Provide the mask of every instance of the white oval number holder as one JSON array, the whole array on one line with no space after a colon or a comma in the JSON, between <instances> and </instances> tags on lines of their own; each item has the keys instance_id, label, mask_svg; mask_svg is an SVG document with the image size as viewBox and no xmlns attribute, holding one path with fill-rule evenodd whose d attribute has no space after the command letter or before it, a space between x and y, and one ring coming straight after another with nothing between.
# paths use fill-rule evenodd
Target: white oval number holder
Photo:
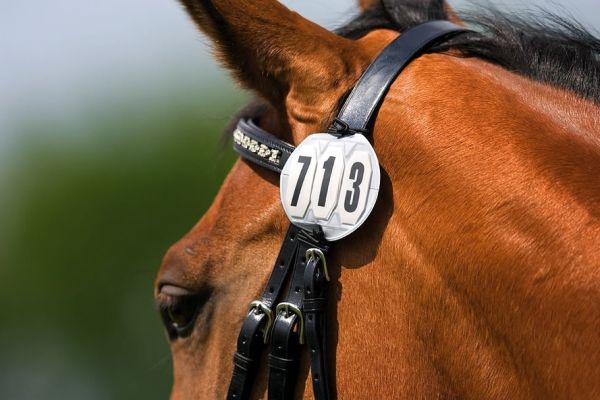
<instances>
[{"instance_id":1,"label":"white oval number holder","mask_svg":"<svg viewBox=\"0 0 600 400\"><path fill-rule=\"evenodd\" d=\"M330 241L338 240L350 234L360 227L369 216L376 202L380 185L380 169L377 157L373 148L369 142L363 135L359 134L339 138L330 134L314 134L307 137L295 150L286 162L280 177L280 195L286 213L293 224L308 229L317 225L321 226L326 239Z\"/></svg>"}]
</instances>

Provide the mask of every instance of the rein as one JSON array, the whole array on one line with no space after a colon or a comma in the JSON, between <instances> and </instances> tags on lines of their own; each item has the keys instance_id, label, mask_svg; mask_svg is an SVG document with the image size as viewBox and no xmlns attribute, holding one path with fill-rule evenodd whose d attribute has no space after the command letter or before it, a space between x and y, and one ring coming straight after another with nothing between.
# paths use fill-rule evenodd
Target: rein
<instances>
[{"instance_id":1,"label":"rein","mask_svg":"<svg viewBox=\"0 0 600 400\"><path fill-rule=\"evenodd\" d=\"M354 227L332 239L331 228L293 218L262 296L251 303L237 340L237 348L233 358L234 368L227 399L231 400L248 399L252 391L262 351L270 343L268 391L268 400L285 400L294 398L301 353L305 343L310 355L311 376L315 400L327 400L335 397L329 381L330 375L327 361L326 290L330 279L326 258L331 245L331 241L350 233L368 217L370 210L365 205L360 220ZM377 111L394 80L409 63L435 42L468 30L446 21L432 21L417 26L403 33L383 50L365 71L351 92L328 131L330 136L339 140L360 134L368 136ZM261 129L251 119L241 119L233 134L234 148L244 159L284 176L284 167L294 155L296 148ZM363 165L362 174L360 168L352 168L350 174L354 192L346 197L346 203L353 212L357 207L362 179L365 170ZM321 184L329 183L333 162L329 169L328 161L323 164L326 171ZM301 196L302 183L297 186L291 206L296 207ZM321 207L327 203L327 192L321 191L318 202ZM309 164L305 164L299 174L301 182L309 171ZM289 216L288 207L282 186L282 200ZM370 191L362 196L376 196L377 191ZM377 187L378 191L379 169L377 164Z\"/></svg>"}]
</instances>

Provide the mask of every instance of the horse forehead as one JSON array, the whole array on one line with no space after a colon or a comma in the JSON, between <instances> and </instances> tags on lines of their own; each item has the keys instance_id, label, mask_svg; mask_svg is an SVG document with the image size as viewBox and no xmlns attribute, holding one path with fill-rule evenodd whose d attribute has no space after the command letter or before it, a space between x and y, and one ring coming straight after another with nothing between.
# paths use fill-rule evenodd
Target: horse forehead
<instances>
[{"instance_id":1,"label":"horse forehead","mask_svg":"<svg viewBox=\"0 0 600 400\"><path fill-rule=\"evenodd\" d=\"M201 268L203 263L223 261L236 248L235 244L242 242L245 238L258 234L263 230L274 225L278 216L283 216L280 206L279 199L278 179L261 170L257 170L242 160L238 160L234 165L208 210L193 228L176 243L171 247L165 256L161 272L167 273L171 269L178 271L193 271ZM265 180L264 173L269 178Z\"/></svg>"}]
</instances>

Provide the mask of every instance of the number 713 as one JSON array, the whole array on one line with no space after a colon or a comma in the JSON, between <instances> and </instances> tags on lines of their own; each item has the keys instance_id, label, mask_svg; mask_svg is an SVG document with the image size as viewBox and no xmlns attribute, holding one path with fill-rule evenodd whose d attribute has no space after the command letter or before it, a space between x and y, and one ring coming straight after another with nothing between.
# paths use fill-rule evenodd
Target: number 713
<instances>
[{"instance_id":1,"label":"number 713","mask_svg":"<svg viewBox=\"0 0 600 400\"><path fill-rule=\"evenodd\" d=\"M341 148L330 148L318 159L313 155L299 155L297 159L298 167L291 177L296 179L289 205L294 217L303 218L310 206L315 219L329 221L334 211L339 215L341 224L355 224L363 212L367 203L368 187L372 172L371 164L368 154L362 151L356 151L346 158Z\"/></svg>"}]
</instances>

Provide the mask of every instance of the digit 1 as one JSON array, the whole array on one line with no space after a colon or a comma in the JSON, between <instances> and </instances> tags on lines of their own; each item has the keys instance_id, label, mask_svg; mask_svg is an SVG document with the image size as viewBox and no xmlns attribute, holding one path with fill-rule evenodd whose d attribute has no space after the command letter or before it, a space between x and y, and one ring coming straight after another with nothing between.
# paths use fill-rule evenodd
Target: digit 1
<instances>
[{"instance_id":1,"label":"digit 1","mask_svg":"<svg viewBox=\"0 0 600 400\"><path fill-rule=\"evenodd\" d=\"M322 183L318 202L318 206L323 207L326 205L327 196L329 188L331 176L335 162L335 157L331 155L323 165L323 168L325 171Z\"/></svg>"},{"instance_id":2,"label":"digit 1","mask_svg":"<svg viewBox=\"0 0 600 400\"><path fill-rule=\"evenodd\" d=\"M292 208L297 206L301 190L309 167L312 160L312 158L307 156L299 156L297 161L303 165L293 195L291 203Z\"/></svg>"}]
</instances>

